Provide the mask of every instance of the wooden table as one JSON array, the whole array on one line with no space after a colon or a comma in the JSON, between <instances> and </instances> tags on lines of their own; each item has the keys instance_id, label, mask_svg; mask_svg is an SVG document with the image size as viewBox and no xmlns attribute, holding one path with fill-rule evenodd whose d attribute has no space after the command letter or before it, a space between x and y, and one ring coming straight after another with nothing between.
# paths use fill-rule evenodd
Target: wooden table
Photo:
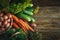
<instances>
[{"instance_id":1,"label":"wooden table","mask_svg":"<svg viewBox=\"0 0 60 40\"><path fill-rule=\"evenodd\" d=\"M38 14L34 16L36 20L37 27L33 28L37 31L35 32L38 33L38 37L40 34L40 38L43 40L60 40L60 7L40 7L40 10ZM41 37L41 35L42 35L42 36Z\"/></svg>"}]
</instances>

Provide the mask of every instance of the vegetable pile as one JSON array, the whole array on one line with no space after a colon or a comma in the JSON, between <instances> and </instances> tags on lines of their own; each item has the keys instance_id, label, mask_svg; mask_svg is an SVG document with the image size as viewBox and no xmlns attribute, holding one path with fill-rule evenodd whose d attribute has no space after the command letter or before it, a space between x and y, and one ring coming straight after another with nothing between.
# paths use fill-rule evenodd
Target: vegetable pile
<instances>
[{"instance_id":1,"label":"vegetable pile","mask_svg":"<svg viewBox=\"0 0 60 40\"><path fill-rule=\"evenodd\" d=\"M2 31L3 32L7 30L5 29L10 29L6 32L1 34L3 35L2 36L0 35L1 36L1 40L6 40L4 39L11 40L28 40L27 38L28 34L27 36L29 30L30 31L34 32L34 29L32 27L36 26L35 22L35 18L34 20L33 15L37 13L39 9L39 5L35 10L33 7L33 5L32 0L0 0L0 31ZM2 32L0 32L0 33L1 33ZM7 37L6 38L6 36L7 36ZM3 37L4 37L4 38L3 39Z\"/></svg>"},{"instance_id":2,"label":"vegetable pile","mask_svg":"<svg viewBox=\"0 0 60 40\"><path fill-rule=\"evenodd\" d=\"M34 32L34 30L29 26L27 21L20 19L19 20L16 16L12 15L14 21L13 24L14 27L17 28L21 27L23 30L23 31L30 30Z\"/></svg>"},{"instance_id":3,"label":"vegetable pile","mask_svg":"<svg viewBox=\"0 0 60 40\"><path fill-rule=\"evenodd\" d=\"M4 31L8 29L8 27L9 29L12 24L12 15L11 17L10 13L5 14L1 12L0 15L0 34L3 33L4 33Z\"/></svg>"}]
</instances>

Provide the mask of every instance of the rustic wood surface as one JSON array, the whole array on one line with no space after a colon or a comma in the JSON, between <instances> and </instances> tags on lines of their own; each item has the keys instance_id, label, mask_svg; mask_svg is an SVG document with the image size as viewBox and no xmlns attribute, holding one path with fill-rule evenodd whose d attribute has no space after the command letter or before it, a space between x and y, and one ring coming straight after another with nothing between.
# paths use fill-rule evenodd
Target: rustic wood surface
<instances>
[{"instance_id":1,"label":"rustic wood surface","mask_svg":"<svg viewBox=\"0 0 60 40\"><path fill-rule=\"evenodd\" d=\"M60 6L60 0L33 0L33 2L35 5L46 6Z\"/></svg>"},{"instance_id":2,"label":"rustic wood surface","mask_svg":"<svg viewBox=\"0 0 60 40\"><path fill-rule=\"evenodd\" d=\"M41 39L44 40L60 40L60 7L40 7L40 10L38 14L34 16L36 20L37 27L33 28L37 31L36 32ZM39 38L39 40L40 40L40 39Z\"/></svg>"}]
</instances>

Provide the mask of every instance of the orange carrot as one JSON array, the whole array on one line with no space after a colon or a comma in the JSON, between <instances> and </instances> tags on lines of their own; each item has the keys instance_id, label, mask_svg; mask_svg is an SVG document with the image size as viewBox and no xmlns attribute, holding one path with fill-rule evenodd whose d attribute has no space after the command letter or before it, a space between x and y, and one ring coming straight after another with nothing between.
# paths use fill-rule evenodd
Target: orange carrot
<instances>
[{"instance_id":1,"label":"orange carrot","mask_svg":"<svg viewBox=\"0 0 60 40\"><path fill-rule=\"evenodd\" d=\"M18 26L22 28L24 32L26 31L25 27L21 24L23 23L20 23L20 22L16 24L20 25Z\"/></svg>"},{"instance_id":2,"label":"orange carrot","mask_svg":"<svg viewBox=\"0 0 60 40\"><path fill-rule=\"evenodd\" d=\"M20 21L19 20L15 15L12 15L13 20L16 22Z\"/></svg>"},{"instance_id":3,"label":"orange carrot","mask_svg":"<svg viewBox=\"0 0 60 40\"><path fill-rule=\"evenodd\" d=\"M18 27L21 27L25 32L26 30L24 26L24 24L20 23L18 18L14 15L12 15L12 17L16 24L20 26Z\"/></svg>"},{"instance_id":4,"label":"orange carrot","mask_svg":"<svg viewBox=\"0 0 60 40\"><path fill-rule=\"evenodd\" d=\"M24 24L28 31L29 29L34 32L34 30L29 26L27 22L23 22L20 18L20 22L24 23Z\"/></svg>"},{"instance_id":5,"label":"orange carrot","mask_svg":"<svg viewBox=\"0 0 60 40\"><path fill-rule=\"evenodd\" d=\"M28 27L30 30L34 32L34 30L27 24L29 23L25 23Z\"/></svg>"},{"instance_id":6,"label":"orange carrot","mask_svg":"<svg viewBox=\"0 0 60 40\"><path fill-rule=\"evenodd\" d=\"M22 19L18 19L15 15L12 15L12 17L15 22L15 23L12 24L17 28L18 28L18 25L19 25L19 27L21 27L23 30L26 31L26 30L30 30L34 32L34 30L29 26L27 21L24 22ZM16 23L16 24L15 24Z\"/></svg>"},{"instance_id":7,"label":"orange carrot","mask_svg":"<svg viewBox=\"0 0 60 40\"><path fill-rule=\"evenodd\" d=\"M32 31L34 32L34 31L29 25L27 21L25 20L23 20L27 26L29 26L28 28Z\"/></svg>"},{"instance_id":8,"label":"orange carrot","mask_svg":"<svg viewBox=\"0 0 60 40\"><path fill-rule=\"evenodd\" d=\"M22 19L18 20L23 24L21 25L25 25L24 26L28 31L29 29L25 23Z\"/></svg>"},{"instance_id":9,"label":"orange carrot","mask_svg":"<svg viewBox=\"0 0 60 40\"><path fill-rule=\"evenodd\" d=\"M34 31L30 26L29 28L30 30L34 32Z\"/></svg>"},{"instance_id":10,"label":"orange carrot","mask_svg":"<svg viewBox=\"0 0 60 40\"><path fill-rule=\"evenodd\" d=\"M20 27L14 22L13 21L13 25L16 29Z\"/></svg>"},{"instance_id":11,"label":"orange carrot","mask_svg":"<svg viewBox=\"0 0 60 40\"><path fill-rule=\"evenodd\" d=\"M27 23L29 21L27 21L23 19L23 21Z\"/></svg>"}]
</instances>

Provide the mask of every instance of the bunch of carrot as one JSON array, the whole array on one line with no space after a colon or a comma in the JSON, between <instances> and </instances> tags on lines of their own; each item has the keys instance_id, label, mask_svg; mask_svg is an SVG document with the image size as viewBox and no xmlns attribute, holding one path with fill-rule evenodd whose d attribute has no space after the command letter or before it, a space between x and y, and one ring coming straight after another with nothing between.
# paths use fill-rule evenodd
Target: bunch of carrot
<instances>
[{"instance_id":1,"label":"bunch of carrot","mask_svg":"<svg viewBox=\"0 0 60 40\"><path fill-rule=\"evenodd\" d=\"M13 24L13 28L14 26L17 30L17 28L22 28L24 32L27 30L31 30L33 32L35 31L29 26L28 22L19 18L14 15L12 15L13 21L14 19Z\"/></svg>"}]
</instances>

